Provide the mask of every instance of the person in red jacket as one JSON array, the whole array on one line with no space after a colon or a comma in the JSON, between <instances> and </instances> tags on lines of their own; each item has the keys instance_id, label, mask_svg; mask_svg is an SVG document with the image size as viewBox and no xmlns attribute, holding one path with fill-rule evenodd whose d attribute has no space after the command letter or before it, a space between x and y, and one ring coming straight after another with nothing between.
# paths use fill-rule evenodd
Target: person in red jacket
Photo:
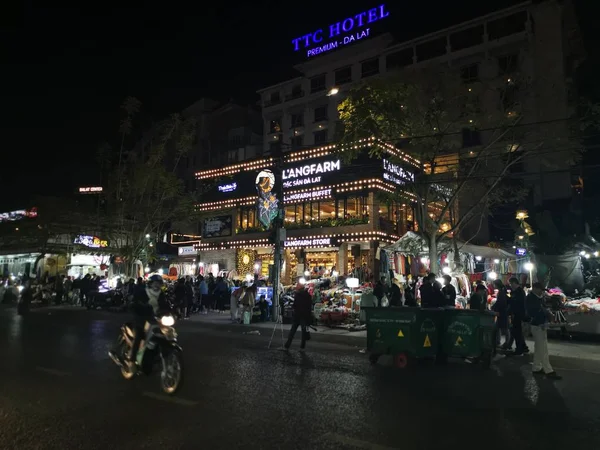
<instances>
[{"instance_id":1,"label":"person in red jacket","mask_svg":"<svg viewBox=\"0 0 600 450\"><path fill-rule=\"evenodd\" d=\"M290 347L298 327L301 327L302 334L300 350L304 351L308 334L307 330L312 318L312 299L308 291L304 285L298 284L296 288L296 292L294 298L293 311L294 309L293 323L289 333L287 341L284 347L287 351Z\"/></svg>"}]
</instances>

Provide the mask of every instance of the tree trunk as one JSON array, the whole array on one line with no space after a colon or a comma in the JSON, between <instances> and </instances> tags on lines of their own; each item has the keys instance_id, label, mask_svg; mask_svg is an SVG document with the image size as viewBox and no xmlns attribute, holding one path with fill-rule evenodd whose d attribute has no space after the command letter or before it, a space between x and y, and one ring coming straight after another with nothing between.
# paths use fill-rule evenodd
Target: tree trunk
<instances>
[{"instance_id":1,"label":"tree trunk","mask_svg":"<svg viewBox=\"0 0 600 450\"><path fill-rule=\"evenodd\" d=\"M437 242L435 234L428 235L429 252L430 268L430 273L433 273L437 275L438 271L439 271L438 264L437 246Z\"/></svg>"},{"instance_id":2,"label":"tree trunk","mask_svg":"<svg viewBox=\"0 0 600 450\"><path fill-rule=\"evenodd\" d=\"M458 237L457 239L456 234L455 232L452 239L453 243L454 257L454 265L453 269L462 272L462 264L461 259L459 254L458 243Z\"/></svg>"}]
</instances>

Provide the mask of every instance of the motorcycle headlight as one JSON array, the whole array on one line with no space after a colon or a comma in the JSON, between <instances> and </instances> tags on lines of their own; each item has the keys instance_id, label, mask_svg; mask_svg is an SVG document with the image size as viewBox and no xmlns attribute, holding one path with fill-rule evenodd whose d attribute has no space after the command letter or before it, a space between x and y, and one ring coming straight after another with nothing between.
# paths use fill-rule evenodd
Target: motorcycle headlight
<instances>
[{"instance_id":1,"label":"motorcycle headlight","mask_svg":"<svg viewBox=\"0 0 600 450\"><path fill-rule=\"evenodd\" d=\"M174 325L175 321L174 317L171 315L168 315L164 316L160 319L161 325L168 327L170 327Z\"/></svg>"}]
</instances>

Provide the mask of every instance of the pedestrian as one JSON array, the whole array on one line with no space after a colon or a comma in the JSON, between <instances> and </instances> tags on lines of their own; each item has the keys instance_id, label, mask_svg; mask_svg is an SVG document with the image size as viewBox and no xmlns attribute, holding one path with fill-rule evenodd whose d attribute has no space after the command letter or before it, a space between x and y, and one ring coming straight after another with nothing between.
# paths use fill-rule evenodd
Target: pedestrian
<instances>
[{"instance_id":1,"label":"pedestrian","mask_svg":"<svg viewBox=\"0 0 600 450\"><path fill-rule=\"evenodd\" d=\"M225 302L227 301L228 297L229 290L226 282L223 277L217 277L217 280L213 294L216 299L216 308L221 315L225 309Z\"/></svg>"},{"instance_id":2,"label":"pedestrian","mask_svg":"<svg viewBox=\"0 0 600 450\"><path fill-rule=\"evenodd\" d=\"M532 286L532 290L527 296L525 300L526 312L531 321L531 329L535 345L532 370L534 374L545 375L549 378L559 380L562 378L555 372L550 363L548 350L547 333L548 325L552 317L551 313L546 307L544 297L544 288L541 283L535 282Z\"/></svg>"},{"instance_id":3,"label":"pedestrian","mask_svg":"<svg viewBox=\"0 0 600 450\"><path fill-rule=\"evenodd\" d=\"M59 306L62 302L64 294L64 284L65 276L61 275L56 277L55 282L55 304Z\"/></svg>"},{"instance_id":4,"label":"pedestrian","mask_svg":"<svg viewBox=\"0 0 600 450\"><path fill-rule=\"evenodd\" d=\"M526 318L525 299L525 293L517 278L513 277L509 281L511 288L511 293L509 303L509 314L511 318L511 335L508 348L512 348L512 343L514 340L516 346L514 355L519 356L530 352L526 345L523 330L523 322Z\"/></svg>"},{"instance_id":5,"label":"pedestrian","mask_svg":"<svg viewBox=\"0 0 600 450\"><path fill-rule=\"evenodd\" d=\"M265 322L267 319L268 312L269 305L266 299L265 295L261 295L258 302L261 318L261 322Z\"/></svg>"},{"instance_id":6,"label":"pedestrian","mask_svg":"<svg viewBox=\"0 0 600 450\"><path fill-rule=\"evenodd\" d=\"M293 310L294 312L292 325L286 342L284 347L285 351L289 350L295 334L299 326L301 327L302 336L301 339L300 351L304 351L306 345L306 341L309 339L308 326L310 324L312 316L312 299L304 284L299 283L296 287L296 292L294 298Z\"/></svg>"},{"instance_id":7,"label":"pedestrian","mask_svg":"<svg viewBox=\"0 0 600 450\"><path fill-rule=\"evenodd\" d=\"M423 282L419 289L421 300L421 308L429 308L436 307L435 303L435 295L433 291L433 284L435 281L435 275L431 273L424 277Z\"/></svg>"},{"instance_id":8,"label":"pedestrian","mask_svg":"<svg viewBox=\"0 0 600 450\"><path fill-rule=\"evenodd\" d=\"M442 292L444 296L445 302L445 306L454 308L457 294L455 287L451 283L452 279L450 275L446 274L443 277L444 281L444 285L442 289Z\"/></svg>"},{"instance_id":9,"label":"pedestrian","mask_svg":"<svg viewBox=\"0 0 600 450\"><path fill-rule=\"evenodd\" d=\"M200 303L202 307L202 314L207 315L210 305L210 298L208 294L208 285L204 277L201 275L199 278L199 287Z\"/></svg>"},{"instance_id":10,"label":"pedestrian","mask_svg":"<svg viewBox=\"0 0 600 450\"><path fill-rule=\"evenodd\" d=\"M493 283L494 287L497 291L496 300L492 308L493 311L497 313L497 328L496 341L498 347L501 343L501 337L505 336L504 344L501 346L505 351L510 340L508 310L508 299L507 290L501 280L496 279Z\"/></svg>"},{"instance_id":11,"label":"pedestrian","mask_svg":"<svg viewBox=\"0 0 600 450\"><path fill-rule=\"evenodd\" d=\"M399 282L396 278L393 278L391 287L390 292L390 307L402 307L402 291Z\"/></svg>"},{"instance_id":12,"label":"pedestrian","mask_svg":"<svg viewBox=\"0 0 600 450\"><path fill-rule=\"evenodd\" d=\"M238 287L237 289L233 290L230 296L230 316L233 323L239 323L239 317L238 313L239 311L238 304L240 300L240 297L244 291L242 287Z\"/></svg>"},{"instance_id":13,"label":"pedestrian","mask_svg":"<svg viewBox=\"0 0 600 450\"><path fill-rule=\"evenodd\" d=\"M209 305L210 309L215 310L216 310L216 298L214 294L214 292L216 285L216 281L213 274L209 273L208 279L207 281L209 296L210 297L209 301Z\"/></svg>"},{"instance_id":14,"label":"pedestrian","mask_svg":"<svg viewBox=\"0 0 600 450\"><path fill-rule=\"evenodd\" d=\"M375 286L373 293L377 299L378 302L376 306L380 306L379 307L383 306L382 299L386 296L387 292L387 288L385 282L385 277L382 276L380 280L378 280Z\"/></svg>"},{"instance_id":15,"label":"pedestrian","mask_svg":"<svg viewBox=\"0 0 600 450\"><path fill-rule=\"evenodd\" d=\"M256 300L256 294L257 290L255 285L251 282L248 282L241 297L241 301L243 306L241 317L244 324L249 324L252 322L253 312Z\"/></svg>"},{"instance_id":16,"label":"pedestrian","mask_svg":"<svg viewBox=\"0 0 600 450\"><path fill-rule=\"evenodd\" d=\"M185 286L185 319L189 319L192 312L194 301L194 291L191 279L188 277L186 277Z\"/></svg>"},{"instance_id":17,"label":"pedestrian","mask_svg":"<svg viewBox=\"0 0 600 450\"><path fill-rule=\"evenodd\" d=\"M482 284L477 284L475 292L471 296L469 300L469 309L474 310L481 311L485 311L487 308L487 300L488 292L486 287Z\"/></svg>"}]
</instances>

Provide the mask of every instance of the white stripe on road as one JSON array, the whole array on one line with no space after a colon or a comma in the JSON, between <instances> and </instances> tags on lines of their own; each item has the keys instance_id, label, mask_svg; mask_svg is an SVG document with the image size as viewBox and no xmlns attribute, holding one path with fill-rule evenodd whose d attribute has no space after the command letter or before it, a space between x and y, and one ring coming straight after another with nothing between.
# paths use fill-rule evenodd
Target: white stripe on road
<instances>
[{"instance_id":1,"label":"white stripe on road","mask_svg":"<svg viewBox=\"0 0 600 450\"><path fill-rule=\"evenodd\" d=\"M194 406L198 404L198 402L181 398L164 395L154 393L150 392L144 392L143 395L147 397L162 401L173 403L185 406Z\"/></svg>"},{"instance_id":2,"label":"white stripe on road","mask_svg":"<svg viewBox=\"0 0 600 450\"><path fill-rule=\"evenodd\" d=\"M600 375L600 372L595 371L591 371L583 369L571 368L565 368L554 366L553 367L559 371L564 371L562 370L571 371L576 371L591 374L596 375Z\"/></svg>"},{"instance_id":3,"label":"white stripe on road","mask_svg":"<svg viewBox=\"0 0 600 450\"><path fill-rule=\"evenodd\" d=\"M379 445L364 441L354 439L346 436L333 433L328 433L324 435L323 434L322 438L333 442L345 445L349 445L358 448L370 450L399 450L395 448Z\"/></svg>"},{"instance_id":4,"label":"white stripe on road","mask_svg":"<svg viewBox=\"0 0 600 450\"><path fill-rule=\"evenodd\" d=\"M55 369L40 367L39 366L35 368L38 371L57 376L61 377L70 376L71 376L71 374L67 372L60 371Z\"/></svg>"}]
</instances>

